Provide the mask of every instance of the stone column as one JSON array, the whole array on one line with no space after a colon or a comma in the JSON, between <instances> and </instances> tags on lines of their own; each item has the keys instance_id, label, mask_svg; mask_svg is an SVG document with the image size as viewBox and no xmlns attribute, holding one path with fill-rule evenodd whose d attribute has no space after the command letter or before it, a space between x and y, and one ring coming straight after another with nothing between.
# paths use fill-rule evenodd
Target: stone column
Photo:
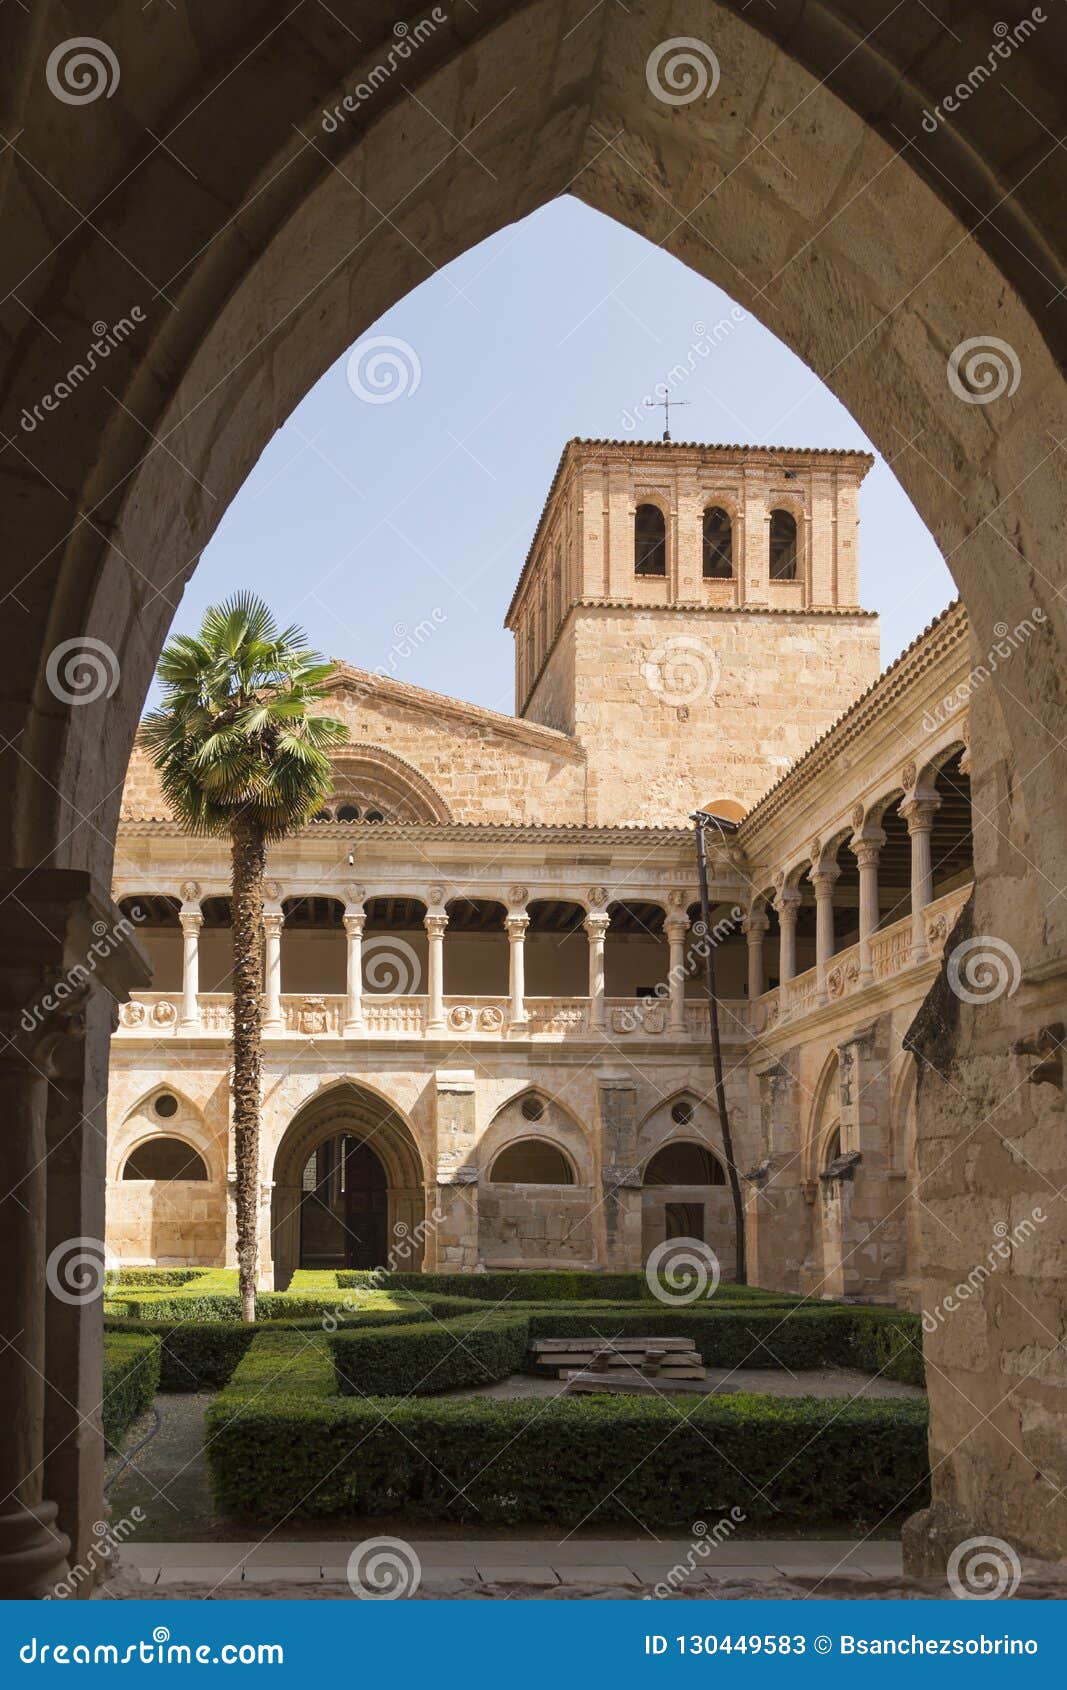
<instances>
[{"instance_id":1,"label":"stone column","mask_svg":"<svg viewBox=\"0 0 1067 1690\"><path fill-rule=\"evenodd\" d=\"M479 1261L479 1202L478 1169L475 1161L476 1125L476 1081L473 1069L439 1070L435 1073L436 1112L436 1183L433 1222L427 1233L426 1266L443 1272L473 1271Z\"/></svg>"},{"instance_id":2,"label":"stone column","mask_svg":"<svg viewBox=\"0 0 1067 1690\"><path fill-rule=\"evenodd\" d=\"M346 909L343 917L347 943L346 1002L344 1033L348 1037L360 1035L364 1028L362 996L363 985L362 974L362 939L366 918L365 910Z\"/></svg>"},{"instance_id":3,"label":"stone column","mask_svg":"<svg viewBox=\"0 0 1067 1690\"><path fill-rule=\"evenodd\" d=\"M0 888L0 1081L5 1108L0 1141L0 1392L0 1598L45 1597L67 1572L67 1555L84 1562L106 1512L102 1491L101 1391L107 1052L118 1002L149 982L149 967L131 926L87 872L40 870L5 876ZM83 1580L76 1593L88 1596L93 1580Z\"/></svg>"},{"instance_id":4,"label":"stone column","mask_svg":"<svg viewBox=\"0 0 1067 1690\"><path fill-rule=\"evenodd\" d=\"M591 1029L603 1031L606 1023L604 950L606 936L610 923L608 913L592 912L585 917L584 925L588 938L589 962L589 1013Z\"/></svg>"},{"instance_id":5,"label":"stone column","mask_svg":"<svg viewBox=\"0 0 1067 1690\"><path fill-rule=\"evenodd\" d=\"M683 912L672 912L667 916L666 929L669 945L669 973L668 978L669 1000L668 1030L675 1034L685 1034L687 1025L685 1010L685 983L686 977L685 954L685 940L689 927L688 917Z\"/></svg>"},{"instance_id":6,"label":"stone column","mask_svg":"<svg viewBox=\"0 0 1067 1690\"><path fill-rule=\"evenodd\" d=\"M281 1002L281 934L285 916L280 908L265 909L263 913L265 995L263 1031L271 1033L284 1031Z\"/></svg>"},{"instance_id":7,"label":"stone column","mask_svg":"<svg viewBox=\"0 0 1067 1690\"><path fill-rule=\"evenodd\" d=\"M859 960L860 968L859 983L862 988L873 983L872 941L879 924L878 867L881 846L886 842L884 832L877 835L851 841L850 847L857 859L859 875Z\"/></svg>"},{"instance_id":8,"label":"stone column","mask_svg":"<svg viewBox=\"0 0 1067 1690\"><path fill-rule=\"evenodd\" d=\"M780 1014L787 1008L789 995L788 986L796 974L796 929L801 896L798 889L783 886L776 896L775 903L780 925L779 1002Z\"/></svg>"},{"instance_id":9,"label":"stone column","mask_svg":"<svg viewBox=\"0 0 1067 1690\"><path fill-rule=\"evenodd\" d=\"M442 1031L445 1025L443 997L443 952L444 936L448 923L447 912L432 909L425 914L424 923L428 936L428 1005L427 1030Z\"/></svg>"},{"instance_id":10,"label":"stone column","mask_svg":"<svg viewBox=\"0 0 1067 1690\"><path fill-rule=\"evenodd\" d=\"M907 824L911 848L912 964L927 961L928 953L924 917L924 911L932 899L932 870L931 839L934 817L941 801L936 794L917 792L900 805L900 812Z\"/></svg>"},{"instance_id":11,"label":"stone column","mask_svg":"<svg viewBox=\"0 0 1067 1690\"><path fill-rule=\"evenodd\" d=\"M183 943L182 1005L179 1029L183 1031L196 1032L200 1026L198 1001L199 985L199 935L203 919L199 903L183 904L179 914Z\"/></svg>"},{"instance_id":12,"label":"stone column","mask_svg":"<svg viewBox=\"0 0 1067 1690\"><path fill-rule=\"evenodd\" d=\"M509 942L509 977L510 1005L509 1026L512 1031L525 1032L528 1025L525 1006L525 969L524 946L525 936L529 923L529 917L524 912L507 916L507 930Z\"/></svg>"},{"instance_id":13,"label":"stone column","mask_svg":"<svg viewBox=\"0 0 1067 1690\"><path fill-rule=\"evenodd\" d=\"M23 1035L13 1004L0 1021L4 1047L0 1055L0 1077L5 1103L5 1130L0 1136L0 1268L4 1287L0 1332L3 1354L2 1406L5 1431L0 1448L0 1596L7 1598L43 1597L66 1572L70 1539L58 1528L58 1503L43 1499L45 1389L46 1233L46 1114L48 1083L41 1037ZM102 1249L89 1271L103 1276Z\"/></svg>"},{"instance_id":14,"label":"stone column","mask_svg":"<svg viewBox=\"0 0 1067 1690\"><path fill-rule=\"evenodd\" d=\"M765 979L763 945L769 922L765 914L758 910L754 910L743 920L742 927L747 939L748 951L748 998L750 1005L765 992Z\"/></svg>"},{"instance_id":15,"label":"stone column","mask_svg":"<svg viewBox=\"0 0 1067 1690\"><path fill-rule=\"evenodd\" d=\"M605 1072L598 1075L599 1133L600 1168L603 1193L600 1215L603 1228L603 1267L621 1270L640 1268L642 1260L642 1201L641 1174L636 1161L637 1133L637 1087L630 1074Z\"/></svg>"},{"instance_id":16,"label":"stone column","mask_svg":"<svg viewBox=\"0 0 1067 1690\"><path fill-rule=\"evenodd\" d=\"M827 1002L827 979L828 965L834 954L833 889L840 874L836 864L829 864L821 868L813 867L809 874L816 896L816 960L818 972L818 996L821 1003Z\"/></svg>"}]
</instances>

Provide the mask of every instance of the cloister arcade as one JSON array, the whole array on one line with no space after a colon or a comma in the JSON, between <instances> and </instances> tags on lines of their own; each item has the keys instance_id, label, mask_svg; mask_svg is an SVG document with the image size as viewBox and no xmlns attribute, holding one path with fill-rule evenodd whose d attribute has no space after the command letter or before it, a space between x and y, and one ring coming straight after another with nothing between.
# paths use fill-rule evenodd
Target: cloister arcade
<instances>
[{"instance_id":1,"label":"cloister arcade","mask_svg":"<svg viewBox=\"0 0 1067 1690\"><path fill-rule=\"evenodd\" d=\"M264 443L321 372L433 266L565 190L664 244L763 318L830 384L888 459L949 560L966 602L977 655L1040 611L1029 655L970 692L976 890L962 920L966 934L1009 934L1018 967L1015 988L989 1005L947 1000L936 970L948 914L932 905L921 827L906 936L896 950L866 908L875 984L841 973L842 995L877 992L902 957L919 999L936 990L916 1027L918 1168L930 1210L954 1213L954 1242L924 1243L923 1282L933 1300L969 1266L1010 1198L1021 1207L1064 1185L1061 1090L1027 1052L1063 1016L1065 947L1061 416L1067 300L1060 175L1062 17L973 100L929 135L921 117L985 58L999 21L992 6L970 6L950 31L929 7L879 14L861 3L750 11L739 5L575 9L549 0L493 0L452 15L415 62L325 148L315 125L379 52L395 20L345 30L322 8L219 4L115 15L121 89L92 106L56 104L43 71L70 18L53 4L3 13L10 140L4 161L6 296L17 327L5 341L8 654L3 710L5 1085L10 1114L2 1173L7 1375L0 1531L5 1594L36 1594L88 1548L101 1510L100 1311L46 1298L43 1265L53 1241L104 1232L104 1112L124 1116L144 1022L175 1043L181 1008L206 1021L188 966L180 1005L149 995L139 952L118 953L83 990L79 1011L18 1029L26 1005L85 954L95 920L115 921L111 884L119 797L140 710L181 587ZM978 1332L944 1329L930 1339L934 1513L912 1563L977 1529L1053 1555L1067 1542L1062 1386L1034 1377L1063 1340L1062 1214L1010 1288L994 1283L978 1303ZM112 358L107 375L30 436L17 419L69 366L72 350L46 320L87 339L102 298L121 309L148 276L149 320ZM650 96L644 67L657 41L711 32L731 101L670 108ZM755 885L798 863L801 839L833 840L815 800L755 809L748 830ZM49 654L86 636L114 650L122 684L83 709L46 687ZM1015 377L992 404L945 376L962 345L983 333L1008 350ZM829 893L816 884L817 997L835 1001ZM462 1116L466 1079L435 1081L444 1123ZM782 967L788 1015L828 1013ZM154 873L132 888L175 898L183 876ZM910 757L925 735L896 721L893 744ZM387 219L357 195L353 180L373 180ZM981 1155L944 1157L931 1146L975 1140ZM126 1000L110 1068L107 1060L114 1002ZM1027 1137L1026 1169L1009 1148L1013 1134ZM901 780L906 805L924 790ZM610 1130L623 1143L628 1112Z\"/></svg>"}]
</instances>

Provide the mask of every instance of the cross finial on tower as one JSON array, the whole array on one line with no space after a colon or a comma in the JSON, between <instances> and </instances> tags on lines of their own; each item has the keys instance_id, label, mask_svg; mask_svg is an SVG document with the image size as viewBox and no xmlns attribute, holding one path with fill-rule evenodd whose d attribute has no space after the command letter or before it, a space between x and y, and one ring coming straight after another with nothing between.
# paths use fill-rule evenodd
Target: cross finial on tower
<instances>
[{"instance_id":1,"label":"cross finial on tower","mask_svg":"<svg viewBox=\"0 0 1067 1690\"><path fill-rule=\"evenodd\" d=\"M668 444L671 440L670 427L670 410L672 402L668 384L664 383L657 391L662 392L663 396L660 400L646 399L644 402L647 407L654 408L663 408L665 412L665 426L662 438L663 442ZM688 405L688 401L673 400L674 405Z\"/></svg>"}]
</instances>

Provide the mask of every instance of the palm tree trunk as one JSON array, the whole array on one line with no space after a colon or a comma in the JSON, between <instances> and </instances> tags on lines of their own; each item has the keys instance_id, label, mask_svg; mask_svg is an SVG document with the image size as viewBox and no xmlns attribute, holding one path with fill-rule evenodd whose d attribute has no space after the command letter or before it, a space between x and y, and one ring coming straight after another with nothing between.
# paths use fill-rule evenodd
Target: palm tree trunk
<instances>
[{"instance_id":1,"label":"palm tree trunk","mask_svg":"<svg viewBox=\"0 0 1067 1690\"><path fill-rule=\"evenodd\" d=\"M236 820L231 835L233 975L233 1066L232 1085L236 1183L236 1228L242 1320L254 1323L257 1279L260 1174L259 1159L261 1091L261 1038L263 959L262 909L264 892L265 846L262 832L253 819L243 815Z\"/></svg>"}]
</instances>

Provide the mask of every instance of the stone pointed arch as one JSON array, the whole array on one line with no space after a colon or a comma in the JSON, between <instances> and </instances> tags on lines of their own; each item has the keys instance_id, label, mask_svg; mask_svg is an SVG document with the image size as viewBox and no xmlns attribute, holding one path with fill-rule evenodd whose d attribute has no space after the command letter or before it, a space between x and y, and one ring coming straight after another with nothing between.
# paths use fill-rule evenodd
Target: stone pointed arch
<instances>
[{"instance_id":1,"label":"stone pointed arch","mask_svg":"<svg viewBox=\"0 0 1067 1690\"><path fill-rule=\"evenodd\" d=\"M422 1240L426 1217L426 1175L418 1145L407 1117L383 1094L360 1081L344 1078L325 1085L297 1110L281 1138L274 1158L271 1233L276 1287L285 1288L300 1263L300 1232L303 1172L310 1157L323 1144L343 1133L369 1147L383 1167L386 1185L388 1237L391 1251L403 1244L403 1259L379 1264L417 1272L423 1262Z\"/></svg>"}]
</instances>

